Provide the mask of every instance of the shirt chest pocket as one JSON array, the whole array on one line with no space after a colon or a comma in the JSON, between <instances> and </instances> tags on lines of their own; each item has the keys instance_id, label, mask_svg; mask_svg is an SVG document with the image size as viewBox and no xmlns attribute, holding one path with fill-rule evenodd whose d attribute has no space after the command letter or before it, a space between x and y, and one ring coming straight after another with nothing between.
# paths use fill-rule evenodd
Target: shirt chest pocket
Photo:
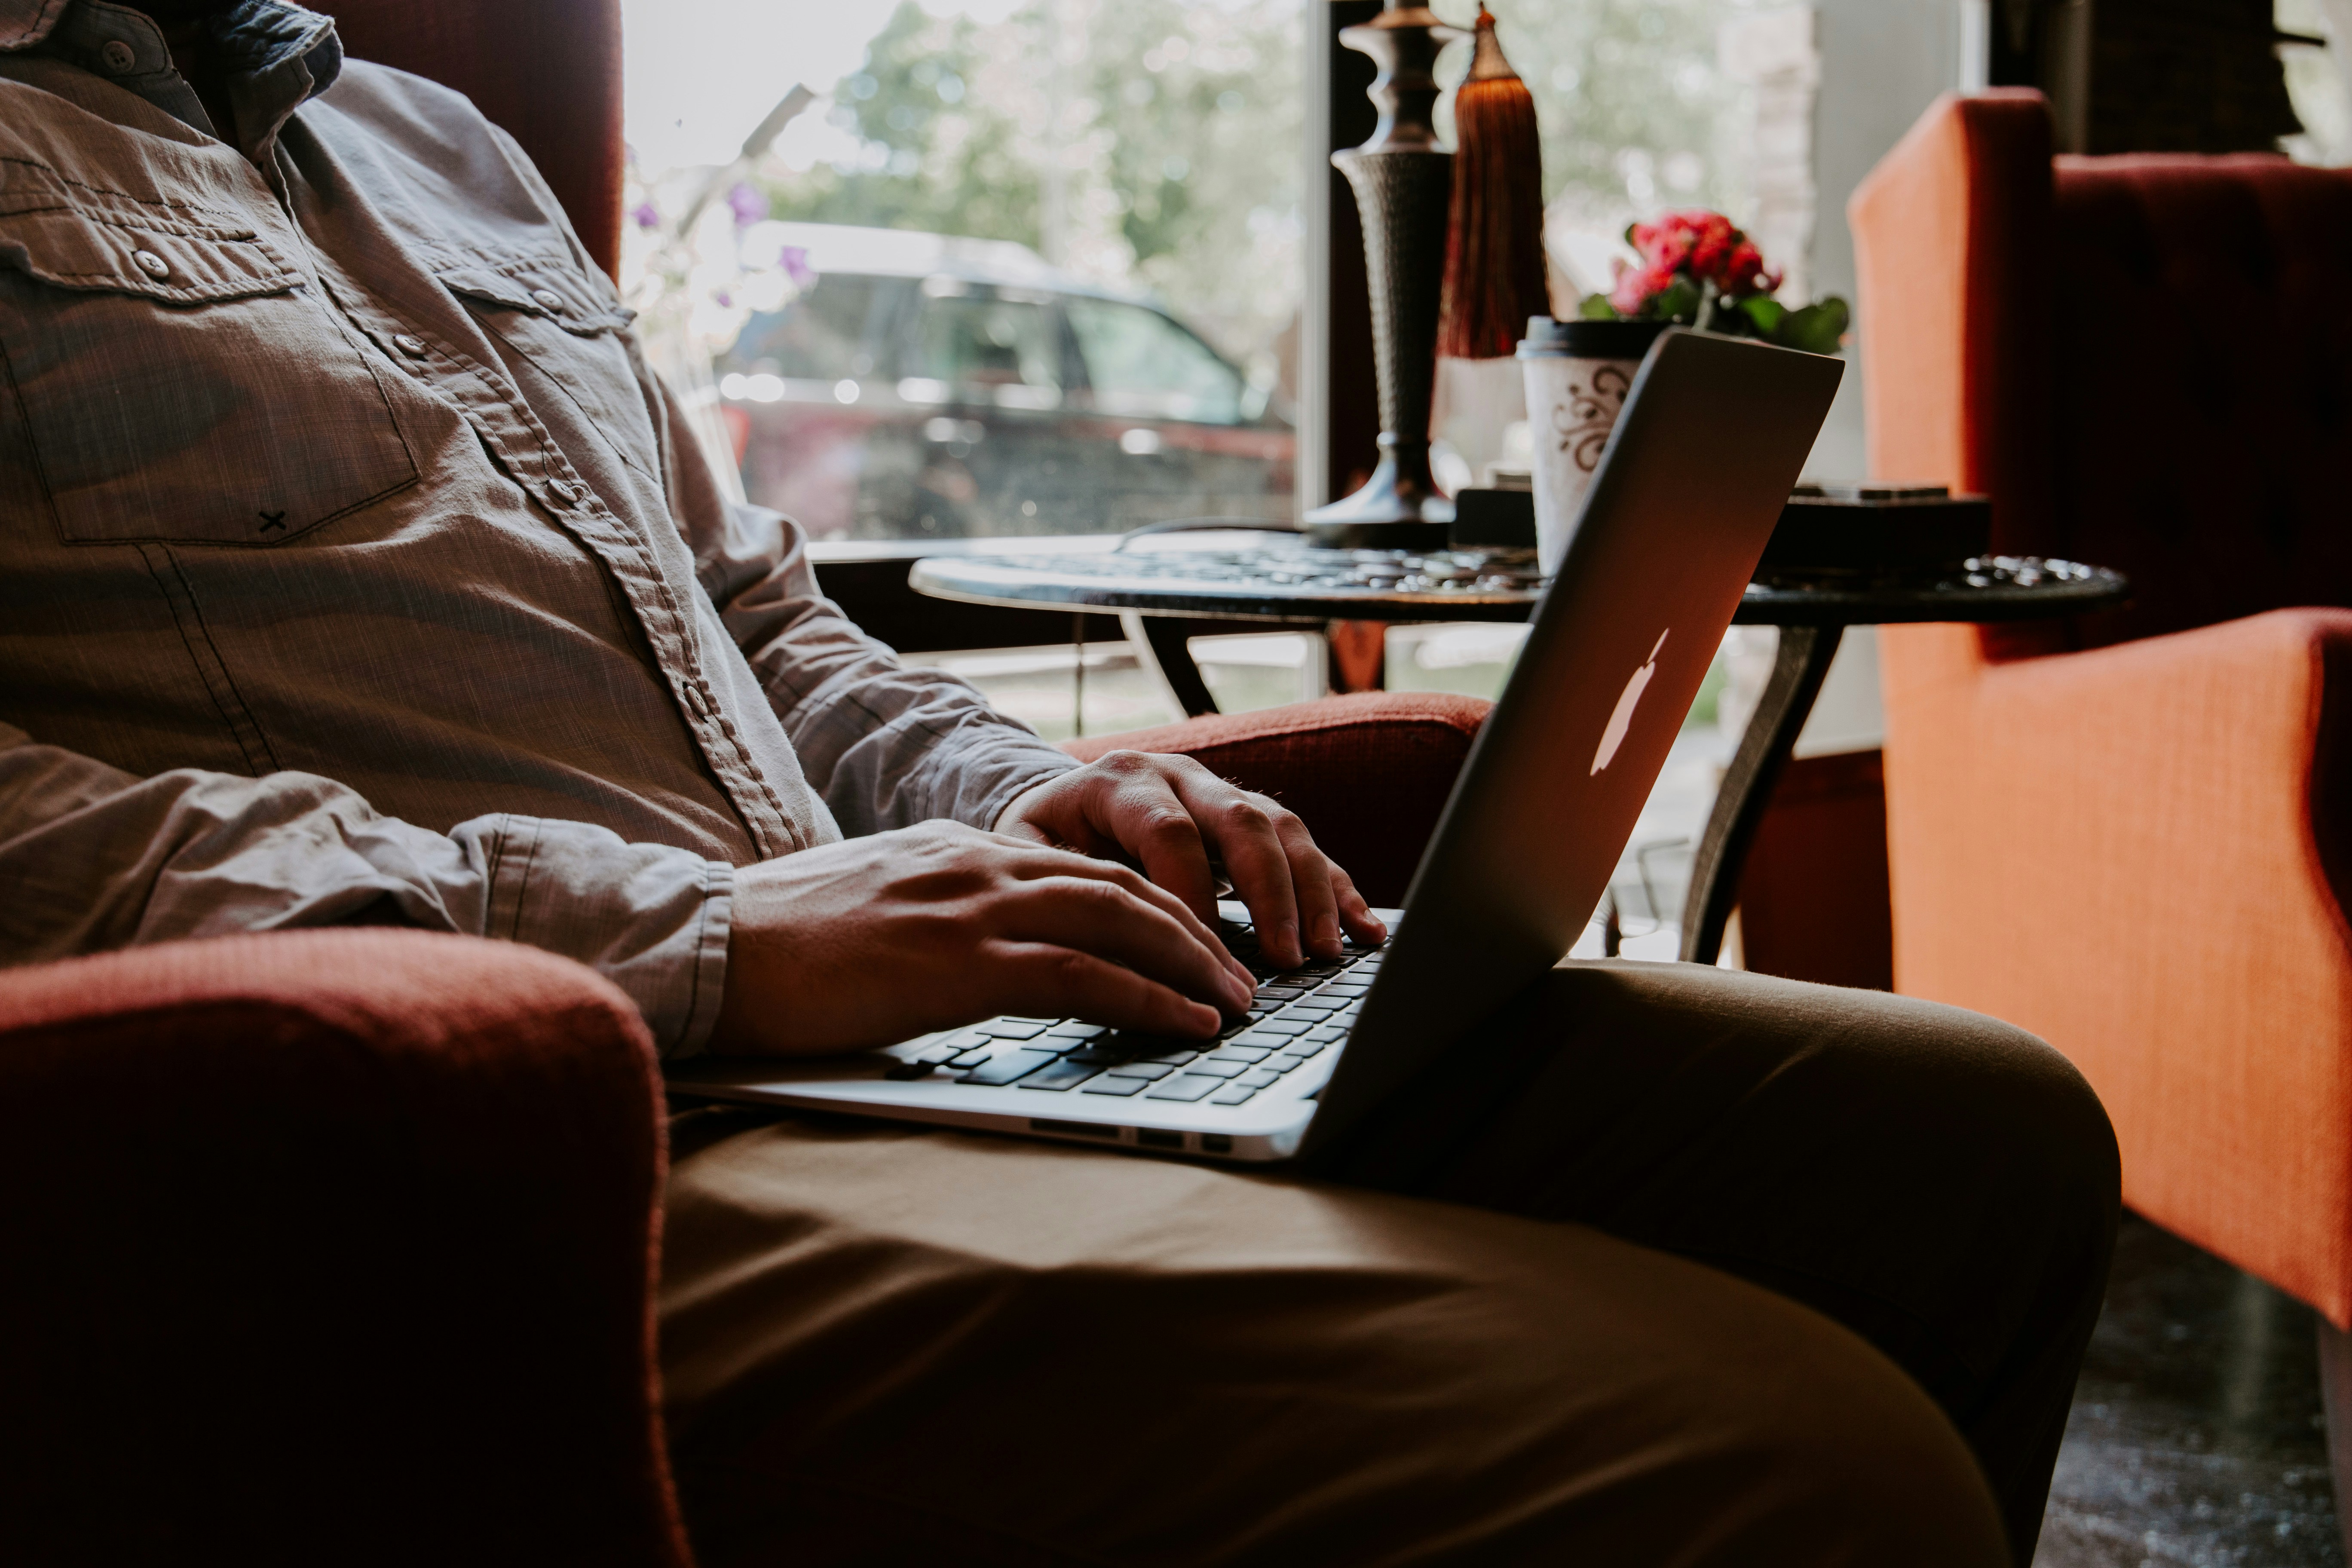
<instances>
[{"instance_id":1,"label":"shirt chest pocket","mask_svg":"<svg viewBox=\"0 0 2352 1568\"><path fill-rule=\"evenodd\" d=\"M624 329L633 315L595 297L565 264L524 260L499 265L453 265L436 268L440 279L499 345L509 372L526 383L542 381L578 410L625 460L649 473L658 468L657 445ZM535 403L545 388L533 388Z\"/></svg>"},{"instance_id":2,"label":"shirt chest pocket","mask_svg":"<svg viewBox=\"0 0 2352 1568\"><path fill-rule=\"evenodd\" d=\"M14 400L58 531L72 542L158 542L267 546L280 543L415 481L417 471L373 371L304 276L251 230L66 208L0 216L0 344Z\"/></svg>"}]
</instances>

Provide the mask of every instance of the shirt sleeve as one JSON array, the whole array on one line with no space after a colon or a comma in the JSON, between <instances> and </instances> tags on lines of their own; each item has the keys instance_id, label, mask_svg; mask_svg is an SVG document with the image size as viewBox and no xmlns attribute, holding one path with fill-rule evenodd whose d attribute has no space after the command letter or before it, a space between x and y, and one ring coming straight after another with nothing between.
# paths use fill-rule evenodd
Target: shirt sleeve
<instances>
[{"instance_id":1,"label":"shirt sleeve","mask_svg":"<svg viewBox=\"0 0 2352 1568\"><path fill-rule=\"evenodd\" d=\"M767 692L809 779L845 833L855 837L942 817L988 828L1016 796L1045 779L1079 764L1024 725L994 710L977 689L942 670L904 665L887 646L867 636L819 590L800 525L779 512L723 499L702 455L698 437L657 378L647 377L662 411L672 509L695 554L700 584Z\"/></svg>"},{"instance_id":2,"label":"shirt sleeve","mask_svg":"<svg viewBox=\"0 0 2352 1568\"><path fill-rule=\"evenodd\" d=\"M508 814L485 815L440 834L379 815L350 789L316 775L287 771L255 779L186 768L142 779L0 725L0 963L30 963L184 938L342 924L393 924L512 941L574 958L599 971L636 1002L665 1056L694 1055L707 1043L722 995L733 876L729 865L669 847L628 843L602 826Z\"/></svg>"}]
</instances>

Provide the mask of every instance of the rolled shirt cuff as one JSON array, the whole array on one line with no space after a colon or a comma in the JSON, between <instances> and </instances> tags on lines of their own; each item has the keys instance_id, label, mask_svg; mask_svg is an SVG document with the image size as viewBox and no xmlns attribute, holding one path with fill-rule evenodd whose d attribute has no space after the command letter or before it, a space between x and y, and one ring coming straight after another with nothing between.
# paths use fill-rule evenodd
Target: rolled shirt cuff
<instances>
[{"instance_id":1,"label":"rolled shirt cuff","mask_svg":"<svg viewBox=\"0 0 2352 1568\"><path fill-rule=\"evenodd\" d=\"M575 958L599 972L635 1001L664 1058L698 1055L706 1048L723 998L731 915L733 868L727 863L667 846L625 843L605 829L583 824L508 815L498 820L487 933Z\"/></svg>"},{"instance_id":2,"label":"rolled shirt cuff","mask_svg":"<svg viewBox=\"0 0 2352 1568\"><path fill-rule=\"evenodd\" d=\"M980 792L970 823L991 832L1012 803L1039 784L1084 764L1042 742L1033 747L1022 749L1016 757L1004 759L1001 772Z\"/></svg>"}]
</instances>

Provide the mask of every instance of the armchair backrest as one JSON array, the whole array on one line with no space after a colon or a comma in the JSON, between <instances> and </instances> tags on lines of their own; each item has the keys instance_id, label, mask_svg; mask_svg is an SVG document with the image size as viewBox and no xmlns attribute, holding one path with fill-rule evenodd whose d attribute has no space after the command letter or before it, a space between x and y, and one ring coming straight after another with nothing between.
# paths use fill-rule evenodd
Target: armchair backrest
<instances>
[{"instance_id":1,"label":"armchair backrest","mask_svg":"<svg viewBox=\"0 0 2352 1568\"><path fill-rule=\"evenodd\" d=\"M2039 93L2014 89L1939 100L1856 192L1850 209L1856 242L1871 467L1881 476L1945 481L1992 495L1996 551L2083 559L2125 570L2136 584L2132 605L2074 626L2068 646L2095 646L2176 631L2289 605L2352 605L2352 171L2310 169L2273 155L2051 157L2048 111Z\"/></svg>"},{"instance_id":2,"label":"armchair backrest","mask_svg":"<svg viewBox=\"0 0 2352 1568\"><path fill-rule=\"evenodd\" d=\"M554 191L585 246L609 275L618 263L623 165L621 26L618 0L311 0L317 8L334 16L347 55L425 76L467 95L488 118L516 137Z\"/></svg>"}]
</instances>

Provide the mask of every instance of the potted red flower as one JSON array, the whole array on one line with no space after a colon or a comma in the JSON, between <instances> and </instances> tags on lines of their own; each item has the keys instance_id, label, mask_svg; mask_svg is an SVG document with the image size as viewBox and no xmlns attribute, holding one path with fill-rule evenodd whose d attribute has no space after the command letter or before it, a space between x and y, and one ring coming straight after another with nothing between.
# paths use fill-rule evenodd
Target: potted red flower
<instances>
[{"instance_id":1,"label":"potted red flower","mask_svg":"<svg viewBox=\"0 0 2352 1568\"><path fill-rule=\"evenodd\" d=\"M1613 289L1587 297L1579 307L1582 319L1687 325L1722 333L1754 336L1777 344L1817 353L1835 353L1851 318L1846 301L1834 296L1792 310L1775 299L1782 276L1768 267L1759 248L1723 215L1700 209L1665 213L1652 221L1630 225L1625 237L1641 258L1638 265L1619 259Z\"/></svg>"}]
</instances>

